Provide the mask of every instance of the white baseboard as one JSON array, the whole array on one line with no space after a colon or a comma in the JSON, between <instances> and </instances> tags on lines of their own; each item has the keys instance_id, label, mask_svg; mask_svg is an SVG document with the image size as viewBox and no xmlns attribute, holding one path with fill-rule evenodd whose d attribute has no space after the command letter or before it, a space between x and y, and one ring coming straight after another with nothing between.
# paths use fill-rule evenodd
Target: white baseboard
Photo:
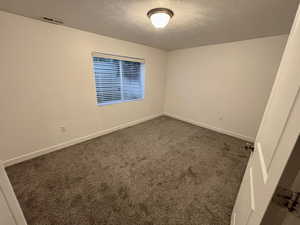
<instances>
[{"instance_id":1,"label":"white baseboard","mask_svg":"<svg viewBox=\"0 0 300 225\"><path fill-rule=\"evenodd\" d=\"M235 132L220 128L209 125L205 123L199 122L193 121L195 120L188 119L178 116L174 114L168 113L165 112L164 115L180 120L194 125L209 129L217 132L220 133L235 137L246 141L253 142L256 140L254 139L256 138L247 136L240 134L239 134Z\"/></svg>"},{"instance_id":2,"label":"white baseboard","mask_svg":"<svg viewBox=\"0 0 300 225\"><path fill-rule=\"evenodd\" d=\"M77 144L103 135L111 133L115 131L135 125L155 118L163 115L162 113L158 114L133 121L128 122L108 129L99 131L95 133L90 134L86 136L77 138L55 145L41 149L10 159L3 162L4 167L6 167L25 161L45 154L58 150Z\"/></svg>"}]
</instances>

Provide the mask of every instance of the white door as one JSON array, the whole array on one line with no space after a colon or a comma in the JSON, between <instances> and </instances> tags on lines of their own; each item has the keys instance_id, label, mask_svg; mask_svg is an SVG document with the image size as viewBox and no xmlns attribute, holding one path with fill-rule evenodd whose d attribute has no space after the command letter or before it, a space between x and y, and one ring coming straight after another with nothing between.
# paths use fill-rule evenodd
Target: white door
<instances>
[{"instance_id":1,"label":"white door","mask_svg":"<svg viewBox=\"0 0 300 225\"><path fill-rule=\"evenodd\" d=\"M299 8L296 16L278 72L266 110L256 138L254 151L251 155L234 207L231 221L231 225L259 225L276 188L278 182L298 137L300 133L300 38L300 10Z\"/></svg>"},{"instance_id":2,"label":"white door","mask_svg":"<svg viewBox=\"0 0 300 225\"><path fill-rule=\"evenodd\" d=\"M287 165L284 170L276 190L272 198L271 202L263 219L261 225L300 225L300 204L296 204L299 202L300 186L300 166L299 162L300 158L300 139L299 137L295 147L294 148Z\"/></svg>"},{"instance_id":3,"label":"white door","mask_svg":"<svg viewBox=\"0 0 300 225\"><path fill-rule=\"evenodd\" d=\"M2 162L0 160L0 225L27 225L24 216L17 200L14 193L8 178L3 166Z\"/></svg>"},{"instance_id":4,"label":"white door","mask_svg":"<svg viewBox=\"0 0 300 225\"><path fill-rule=\"evenodd\" d=\"M0 192L0 225L16 225L16 224L12 215L11 214L5 199L3 194L4 193Z\"/></svg>"}]
</instances>

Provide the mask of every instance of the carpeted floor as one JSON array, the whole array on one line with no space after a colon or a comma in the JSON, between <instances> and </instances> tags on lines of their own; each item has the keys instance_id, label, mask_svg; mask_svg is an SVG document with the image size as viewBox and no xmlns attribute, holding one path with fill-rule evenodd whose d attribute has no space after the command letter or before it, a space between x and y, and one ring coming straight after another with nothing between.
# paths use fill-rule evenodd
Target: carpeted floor
<instances>
[{"instance_id":1,"label":"carpeted floor","mask_svg":"<svg viewBox=\"0 0 300 225\"><path fill-rule=\"evenodd\" d=\"M228 225L232 208L248 159L248 153L243 149L244 141L167 117L163 116L153 120L57 151L7 168L8 174L29 225L100 225L104 224L117 225L189 225L193 224L210 225Z\"/></svg>"}]
</instances>

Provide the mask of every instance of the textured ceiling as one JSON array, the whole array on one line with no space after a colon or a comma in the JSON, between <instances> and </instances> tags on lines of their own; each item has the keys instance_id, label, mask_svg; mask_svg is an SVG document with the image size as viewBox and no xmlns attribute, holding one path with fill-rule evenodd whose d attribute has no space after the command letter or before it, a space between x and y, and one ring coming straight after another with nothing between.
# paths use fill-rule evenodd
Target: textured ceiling
<instances>
[{"instance_id":1,"label":"textured ceiling","mask_svg":"<svg viewBox=\"0 0 300 225\"><path fill-rule=\"evenodd\" d=\"M235 41L267 36L283 34L287 34L291 26L297 7L298 0L0 0L0 9L6 11L34 18L39 18L43 16L61 18L66 26L72 27L120 39L168 50ZM164 7L172 9L175 14L170 23L165 29L158 30L153 27L146 15L147 11L156 7Z\"/></svg>"}]
</instances>

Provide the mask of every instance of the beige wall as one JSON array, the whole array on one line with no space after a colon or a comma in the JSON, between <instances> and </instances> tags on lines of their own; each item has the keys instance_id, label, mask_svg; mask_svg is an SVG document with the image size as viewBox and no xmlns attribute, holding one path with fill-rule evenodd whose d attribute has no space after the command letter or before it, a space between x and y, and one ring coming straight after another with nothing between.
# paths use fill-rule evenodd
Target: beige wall
<instances>
[{"instance_id":1,"label":"beige wall","mask_svg":"<svg viewBox=\"0 0 300 225\"><path fill-rule=\"evenodd\" d=\"M63 146L62 144L74 139L96 134L119 125L157 115L163 112L165 67L166 63L166 52L145 46L106 37L61 26L54 25L0 11L0 25L1 29L0 42L0 107L1 113L0 120L0 160L10 160L25 154L30 154L38 150L56 149ZM100 107L96 105L95 87L93 77L91 51L94 51L141 58L146 59L145 90L145 100L130 102ZM65 132L61 131L60 126L67 128Z\"/></svg>"},{"instance_id":2,"label":"beige wall","mask_svg":"<svg viewBox=\"0 0 300 225\"><path fill-rule=\"evenodd\" d=\"M193 48L169 52L168 56L167 77L165 108L166 113L188 121L246 139L251 140L255 138L263 113L280 61L287 39L287 35L265 38Z\"/></svg>"}]
</instances>

